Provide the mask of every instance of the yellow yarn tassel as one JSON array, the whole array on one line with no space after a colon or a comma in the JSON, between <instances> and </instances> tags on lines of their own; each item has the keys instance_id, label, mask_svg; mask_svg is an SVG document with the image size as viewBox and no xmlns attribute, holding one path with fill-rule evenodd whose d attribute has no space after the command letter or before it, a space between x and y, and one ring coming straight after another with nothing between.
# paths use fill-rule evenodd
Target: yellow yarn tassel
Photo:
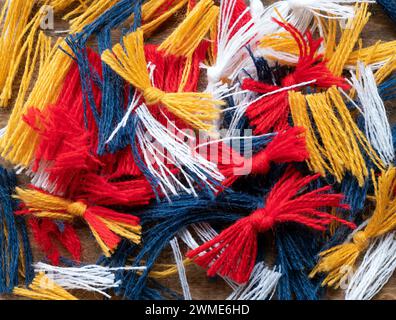
<instances>
[{"instance_id":1,"label":"yellow yarn tassel","mask_svg":"<svg viewBox=\"0 0 396 320\"><path fill-rule=\"evenodd\" d=\"M7 107L12 96L14 81L20 67L24 63L23 56L30 58L30 54L34 45L42 17L42 13L38 12L30 21L30 17L34 6L34 1L18 0L6 0L2 9L0 17L0 21L2 24L2 31L0 37L0 107ZM28 69L30 65L24 64Z\"/></svg>"},{"instance_id":2,"label":"yellow yarn tassel","mask_svg":"<svg viewBox=\"0 0 396 320\"><path fill-rule=\"evenodd\" d=\"M388 42L380 42L372 46L358 50L354 51L350 54L346 64L349 65L356 65L358 61L365 61L368 65L382 62L386 61L394 55L396 51L396 41L390 41Z\"/></svg>"},{"instance_id":3,"label":"yellow yarn tassel","mask_svg":"<svg viewBox=\"0 0 396 320\"><path fill-rule=\"evenodd\" d=\"M210 46L209 50L208 51L208 60L206 64L210 66L214 64L216 60L217 55L217 51L216 45L218 29L218 25L217 21L214 21L209 30Z\"/></svg>"},{"instance_id":4,"label":"yellow yarn tassel","mask_svg":"<svg viewBox=\"0 0 396 320\"><path fill-rule=\"evenodd\" d=\"M335 86L322 93L311 94L306 96L299 92L289 91L289 101L294 125L306 127L306 135L307 147L310 154L310 158L308 162L310 169L324 176L326 171L335 176L338 182L341 182L346 172L349 171L357 178L359 185L363 185L368 175L368 172L365 161L360 149L361 146L370 157L374 164L380 168L383 168L383 164L364 136L355 123L345 104L339 91ZM311 114L317 131L317 135L310 120L307 108L309 108Z\"/></svg>"},{"instance_id":5,"label":"yellow yarn tassel","mask_svg":"<svg viewBox=\"0 0 396 320\"><path fill-rule=\"evenodd\" d=\"M75 9L77 10L77 8L80 10L83 8L87 8L86 2L88 2L89 1L73 0L50 0L49 2L47 1L42 1L43 3L47 2L49 6L51 6L55 12L59 12L63 11L72 6L80 5Z\"/></svg>"},{"instance_id":6,"label":"yellow yarn tassel","mask_svg":"<svg viewBox=\"0 0 396 320\"><path fill-rule=\"evenodd\" d=\"M356 14L353 18L349 19L346 28L342 33L341 38L337 47L334 52L331 56L330 60L327 66L332 73L337 76L341 76L342 73L347 61L357 42L364 27L367 23L371 14L368 11L368 3L362 3L359 5L357 4Z\"/></svg>"},{"instance_id":7,"label":"yellow yarn tassel","mask_svg":"<svg viewBox=\"0 0 396 320\"><path fill-rule=\"evenodd\" d=\"M353 66L359 61L365 60L366 64L374 64L389 60L393 56L396 51L396 41L391 41L387 42L381 42L375 45L354 51L350 53L344 66ZM277 52L287 53L289 55L295 56L296 62L300 51L299 50L298 46L294 39L287 33L277 33L279 34L267 35L260 40L260 47L264 48L268 48ZM334 54L334 49L336 45L335 38L336 33L333 33L325 38L325 47L326 49L324 55L325 60L329 60ZM289 61L284 61L281 57L276 57L270 52L265 52L265 57L278 61L284 64L294 65Z\"/></svg>"},{"instance_id":8,"label":"yellow yarn tassel","mask_svg":"<svg viewBox=\"0 0 396 320\"><path fill-rule=\"evenodd\" d=\"M63 288L47 277L46 277L44 273L39 273L33 280L28 289L17 287L13 289L13 294L19 296L36 300L78 300L77 298L68 292Z\"/></svg>"},{"instance_id":9,"label":"yellow yarn tassel","mask_svg":"<svg viewBox=\"0 0 396 320\"><path fill-rule=\"evenodd\" d=\"M179 26L173 31L171 35L166 38L159 47L158 50L163 51L167 54L178 56L191 57L208 32L212 24L217 18L219 11L219 7L215 6L213 0L201 0L187 16Z\"/></svg>"},{"instance_id":10,"label":"yellow yarn tassel","mask_svg":"<svg viewBox=\"0 0 396 320\"><path fill-rule=\"evenodd\" d=\"M173 3L173 7L169 8L166 12L156 18L152 18L150 14L151 11L149 9L153 6L155 7L157 2L162 4L161 1L156 0L152 0L145 3L142 7L142 15L143 23L141 27L143 31L145 36L149 36L164 22L187 4L188 0L179 0ZM155 9L158 9L159 5L158 7Z\"/></svg>"},{"instance_id":11,"label":"yellow yarn tassel","mask_svg":"<svg viewBox=\"0 0 396 320\"><path fill-rule=\"evenodd\" d=\"M310 155L309 160L307 160L308 165L311 171L319 173L323 176L326 176L326 171L333 172L330 167L327 163L325 159L327 153L325 148L321 146L319 142L316 138L316 135L307 111L306 100L304 95L298 92L290 91L289 94L289 102L294 125L298 126L302 126L306 129L305 133L307 149Z\"/></svg>"},{"instance_id":12,"label":"yellow yarn tassel","mask_svg":"<svg viewBox=\"0 0 396 320\"><path fill-rule=\"evenodd\" d=\"M16 188L16 198L21 200L35 217L67 221L70 222L77 218L81 218L86 222L105 255L109 257L116 247L113 238L109 242L101 236L100 231L91 224L92 220L97 224L97 221L106 226L108 230L117 235L127 239L139 245L141 238L141 226L136 223L130 223L113 220L111 216L107 217L104 215L97 214L85 204L79 201L75 202L35 190ZM130 215L125 215L125 217L133 217ZM86 215L90 213L89 217Z\"/></svg>"},{"instance_id":13,"label":"yellow yarn tassel","mask_svg":"<svg viewBox=\"0 0 396 320\"><path fill-rule=\"evenodd\" d=\"M54 103L58 97L66 75L69 70L72 60L66 53L59 49L59 46L70 51L64 40L58 40L49 53L49 42L46 43L46 48L41 51L40 62L40 68L37 79L33 88L26 101L22 102L22 98L15 106L9 120L5 134L0 141L0 146L2 151L1 156L15 165L19 165L23 167L27 167L31 164L37 144L39 143L38 134L23 121L21 119L22 115L32 106L40 110L44 110L49 104ZM25 77L26 81L23 86L24 90L27 90L27 82L30 82L31 74Z\"/></svg>"},{"instance_id":14,"label":"yellow yarn tassel","mask_svg":"<svg viewBox=\"0 0 396 320\"><path fill-rule=\"evenodd\" d=\"M164 51L167 55L182 56L187 58L178 91L179 92L183 91L190 75L193 55L197 48L202 42L203 38L207 35L211 27L217 20L219 9L216 5L215 7L213 0L203 0L198 3L182 22L172 33L158 48L159 51Z\"/></svg>"},{"instance_id":15,"label":"yellow yarn tassel","mask_svg":"<svg viewBox=\"0 0 396 320\"><path fill-rule=\"evenodd\" d=\"M169 109L170 111L181 119L190 124L195 128L210 131L213 126L212 122L217 119L219 115L219 111L215 105L223 105L223 101L213 100L211 94L205 93L189 93L185 92L171 93L167 93L159 89L152 86L150 81L146 59L144 54L143 33L141 29L138 30L124 37L123 42L126 51L125 53L120 43L115 45L112 50L106 50L102 55L102 60L106 63L116 72L135 87L142 92L146 102L149 105L160 103Z\"/></svg>"},{"instance_id":16,"label":"yellow yarn tassel","mask_svg":"<svg viewBox=\"0 0 396 320\"><path fill-rule=\"evenodd\" d=\"M385 65L383 65L380 69L379 68L375 74L375 79L377 84L379 84L383 82L388 76L392 74L395 69L396 71L396 49L395 47L394 55L388 59L388 60Z\"/></svg>"},{"instance_id":17,"label":"yellow yarn tassel","mask_svg":"<svg viewBox=\"0 0 396 320\"><path fill-rule=\"evenodd\" d=\"M76 1L81 4L73 10L68 13L62 18L70 22L70 33L74 33L81 32L84 27L89 24L93 22L105 12L118 2L118 0L103 0L99 1L93 1L88 5L80 1Z\"/></svg>"},{"instance_id":18,"label":"yellow yarn tassel","mask_svg":"<svg viewBox=\"0 0 396 320\"><path fill-rule=\"evenodd\" d=\"M338 288L342 279L352 271L359 257L366 249L369 245L371 239L382 236L396 227L396 199L395 195L396 181L396 168L390 168L379 177L377 182L373 174L374 187L376 206L374 213L369 219L366 228L355 233L351 242L347 242L320 253L320 260L311 273L311 278L318 273L328 273L322 284L332 286Z\"/></svg>"},{"instance_id":19,"label":"yellow yarn tassel","mask_svg":"<svg viewBox=\"0 0 396 320\"><path fill-rule=\"evenodd\" d=\"M370 15L367 11L368 3L362 4L356 12L356 16L349 21L346 28L342 34L339 44L336 46L337 32L337 21L334 19L321 19L321 24L323 27L323 33L325 48L324 56L325 60L329 60L328 65L329 69L336 75L341 75L345 66L355 66L359 60L363 60L368 64L380 63L389 59L396 53L396 41L381 42L373 46L357 50L353 50L356 44L359 40L360 33L368 21ZM299 52L298 45L290 34L285 32L267 35L260 40L260 47L264 48L268 48L274 51L296 56L296 62ZM284 64L291 64L290 61L284 61L269 52L264 55L273 60L277 60Z\"/></svg>"}]
</instances>

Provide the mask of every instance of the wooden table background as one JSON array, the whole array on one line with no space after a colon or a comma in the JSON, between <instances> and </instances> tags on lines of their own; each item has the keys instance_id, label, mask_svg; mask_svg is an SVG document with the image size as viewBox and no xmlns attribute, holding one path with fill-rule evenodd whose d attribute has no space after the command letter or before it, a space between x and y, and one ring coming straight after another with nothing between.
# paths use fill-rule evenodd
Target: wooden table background
<instances>
[{"instance_id":1,"label":"wooden table background","mask_svg":"<svg viewBox=\"0 0 396 320\"><path fill-rule=\"evenodd\" d=\"M208 279L205 274L204 270L194 265L187 266L187 276L192 296L195 299L223 299L231 293L230 288L226 285L222 279ZM387 17L379 6L374 4L370 8L372 16L362 35L363 42L365 46L371 45L380 40L396 40L396 25ZM83 249L82 261L94 263L100 255L100 250L89 230L82 226L78 226L78 232L81 238ZM161 27L157 35L147 41L154 43L160 43L165 36L170 33L178 21L178 17L174 17ZM396 299L396 275L391 280L377 296L376 299ZM163 284L175 290L176 292L181 293L179 282L177 274L162 281ZM13 101L7 109L0 109L0 127L4 127L8 120L12 107ZM61 14L55 18L55 29L62 30L67 29L67 23L61 20ZM394 102L387 104L387 109L392 122L396 121L395 102ZM342 292L329 290L326 298L331 299L342 299ZM101 298L101 296L79 292L73 292L80 298L84 299ZM40 261L43 257L42 253L34 246L34 242L32 242L34 257L34 261ZM170 251L166 251L162 258L167 261L172 261L172 255ZM27 179L23 176L19 178L20 184L26 183ZM12 296L5 296L0 299L19 299ZM19 78L15 83L15 97L19 83ZM266 5L275 1L263 0ZM119 39L119 34L114 34L115 39ZM0 163L11 166L0 159ZM6 0L0 0L1 6ZM50 30L48 34L53 34Z\"/></svg>"}]
</instances>

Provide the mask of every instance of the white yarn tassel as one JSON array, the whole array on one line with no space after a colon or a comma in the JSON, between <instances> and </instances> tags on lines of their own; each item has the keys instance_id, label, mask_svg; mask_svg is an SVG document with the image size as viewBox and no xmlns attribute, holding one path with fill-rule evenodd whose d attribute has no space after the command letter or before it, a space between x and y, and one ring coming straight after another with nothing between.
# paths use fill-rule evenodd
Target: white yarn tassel
<instances>
[{"instance_id":1,"label":"white yarn tassel","mask_svg":"<svg viewBox=\"0 0 396 320\"><path fill-rule=\"evenodd\" d=\"M219 28L217 38L217 57L215 63L211 66L203 66L207 68L208 86L207 91L215 94L218 86L221 86L221 79L227 78L233 81L240 71L245 59L249 55L245 47L249 44L253 50L257 47L257 42L262 36L269 22L256 16L248 21L245 25L236 30L237 23L250 12L248 7L231 26L231 19L235 6L236 0L220 0ZM233 36L230 35L235 32Z\"/></svg>"},{"instance_id":2,"label":"white yarn tassel","mask_svg":"<svg viewBox=\"0 0 396 320\"><path fill-rule=\"evenodd\" d=\"M171 247L174 255L177 268L182 289L184 298L186 300L192 300L192 296L191 295L184 265L182 256L178 242L177 238L175 236L170 242Z\"/></svg>"},{"instance_id":3,"label":"white yarn tassel","mask_svg":"<svg viewBox=\"0 0 396 320\"><path fill-rule=\"evenodd\" d=\"M106 290L119 287L122 281L115 281L115 271L124 270L144 270L146 267L130 267L110 268L97 265L89 265L81 267L58 267L39 262L34 265L35 272L44 272L46 276L65 289L79 289L87 291L99 293L108 298L112 297L104 291Z\"/></svg>"},{"instance_id":4,"label":"white yarn tassel","mask_svg":"<svg viewBox=\"0 0 396 320\"><path fill-rule=\"evenodd\" d=\"M180 131L176 132L172 132L169 128L165 127L152 116L145 104L141 104L135 111L141 121L137 129L137 136L143 155L146 164L151 174L157 178L161 189L167 197L169 192L174 195L179 195L178 191L181 190L189 194L197 195L194 189L195 180L191 174L195 175L197 179L214 189L209 178L213 181L221 181L225 178L218 170L217 165L209 161L202 156L188 145L180 135L183 134L188 139L194 139L194 137L189 136ZM170 164L178 168L182 177L185 182L181 182L179 177L172 173L166 164ZM167 124L172 125L169 120ZM175 131L178 128L174 127Z\"/></svg>"},{"instance_id":5,"label":"white yarn tassel","mask_svg":"<svg viewBox=\"0 0 396 320\"><path fill-rule=\"evenodd\" d=\"M396 233L394 232L385 235L371 243L368 250L365 255L362 262L350 280L350 281L346 290L345 299L348 300L370 300L375 296L390 279L396 267Z\"/></svg>"},{"instance_id":6,"label":"white yarn tassel","mask_svg":"<svg viewBox=\"0 0 396 320\"><path fill-rule=\"evenodd\" d=\"M393 142L391 129L384 104L379 94L373 71L369 66L365 66L362 62L358 62L358 70L359 76L352 72L350 83L356 90L359 100L361 108L354 104L361 112L363 114L365 121L365 131L368 138L373 147L374 147L385 164L389 164L393 162L395 155L395 151L393 146Z\"/></svg>"},{"instance_id":7,"label":"white yarn tassel","mask_svg":"<svg viewBox=\"0 0 396 320\"><path fill-rule=\"evenodd\" d=\"M154 118L147 107L144 103L139 103L141 96L135 93L131 103L126 113L123 118L109 137L107 143L112 140L117 133L121 128L126 126L128 119L134 111L140 120L136 129L136 134L139 145L143 155L143 159L151 175L157 179L159 187L166 198L170 201L170 195L178 196L180 191L197 196L194 186L195 178L204 183L214 190L213 181L221 181L225 178L219 171L216 164L209 161L193 149L185 140L195 142L195 137L189 135L175 126L161 110L162 115L167 121L168 127L164 126ZM150 72L150 78L154 86L153 72L156 67L151 62L147 65ZM176 175L169 169L169 164L179 169L180 177Z\"/></svg>"},{"instance_id":8,"label":"white yarn tassel","mask_svg":"<svg viewBox=\"0 0 396 320\"><path fill-rule=\"evenodd\" d=\"M261 300L270 299L275 291L278 282L282 275L282 274L276 271L276 269L272 270L266 267L263 262L260 262L255 265L248 283L244 285L239 286L226 300Z\"/></svg>"},{"instance_id":9,"label":"white yarn tassel","mask_svg":"<svg viewBox=\"0 0 396 320\"><path fill-rule=\"evenodd\" d=\"M358 1L354 0L286 0L289 6L293 10L303 10L310 11L313 15L330 19L348 19L354 17L355 11L354 4L359 3L375 3L375 1L363 0Z\"/></svg>"}]
</instances>

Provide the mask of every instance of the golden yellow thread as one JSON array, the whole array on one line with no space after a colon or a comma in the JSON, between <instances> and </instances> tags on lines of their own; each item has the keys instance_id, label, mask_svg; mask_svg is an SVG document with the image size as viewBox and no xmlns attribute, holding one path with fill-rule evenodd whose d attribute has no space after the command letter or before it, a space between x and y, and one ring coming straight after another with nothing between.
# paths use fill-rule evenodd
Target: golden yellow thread
<instances>
[{"instance_id":1,"label":"golden yellow thread","mask_svg":"<svg viewBox=\"0 0 396 320\"><path fill-rule=\"evenodd\" d=\"M215 6L213 0L201 0L187 16L183 21L162 43L157 50L163 51L168 54L171 54L177 56L192 57L193 54L198 46L209 31L210 27L217 18L219 11L219 7Z\"/></svg>"},{"instance_id":2,"label":"golden yellow thread","mask_svg":"<svg viewBox=\"0 0 396 320\"><path fill-rule=\"evenodd\" d=\"M355 45L357 42L364 27L367 23L369 19L370 15L368 12L368 3L362 3L356 6L356 13L354 17L348 20L346 28L343 32L340 40L337 47L332 55L328 64L328 68L333 74L337 76L341 76L343 70L350 55L353 50Z\"/></svg>"},{"instance_id":3,"label":"golden yellow thread","mask_svg":"<svg viewBox=\"0 0 396 320\"><path fill-rule=\"evenodd\" d=\"M215 7L213 0L202 0L189 12L187 16L179 26L173 31L171 35L166 38L159 47L158 50L163 51L169 55L181 56L186 57L186 62L183 70L182 79L177 92L183 92L191 71L193 54L196 50L217 20L219 9L216 5Z\"/></svg>"},{"instance_id":4,"label":"golden yellow thread","mask_svg":"<svg viewBox=\"0 0 396 320\"><path fill-rule=\"evenodd\" d=\"M310 155L309 159L307 161L308 165L311 170L319 173L323 176L327 175L326 174L326 170L333 173L330 168L327 164L325 158L326 152L324 148L320 145L317 139L308 114L305 97L302 93L293 91L291 90L289 93L289 103L294 124L294 125L299 126L306 128L306 133L305 133L307 149Z\"/></svg>"},{"instance_id":5,"label":"golden yellow thread","mask_svg":"<svg viewBox=\"0 0 396 320\"><path fill-rule=\"evenodd\" d=\"M180 0L175 2L173 7L170 8L165 12L159 16L151 20L149 20L145 17L145 13L146 9L144 4L142 7L142 18L144 22L141 28L143 31L145 36L147 37L151 35L157 28L169 18L182 8L187 4L188 0ZM154 3L158 0L152 0L145 4Z\"/></svg>"},{"instance_id":6,"label":"golden yellow thread","mask_svg":"<svg viewBox=\"0 0 396 320\"><path fill-rule=\"evenodd\" d=\"M217 55L217 41L218 25L217 21L214 21L210 27L209 32L210 43L210 47L208 51L207 65L211 66L212 65L215 63Z\"/></svg>"},{"instance_id":7,"label":"golden yellow thread","mask_svg":"<svg viewBox=\"0 0 396 320\"><path fill-rule=\"evenodd\" d=\"M378 168L383 169L383 164L376 153L368 142L364 135L357 126L345 104L339 91L336 87L332 87L325 92L306 95L296 92L289 92L289 99L292 116L294 124L304 126L307 130L306 135L308 152L310 152L309 166L314 171L325 175L326 170L331 174L335 176L339 183L342 179L347 171L351 172L357 179L359 185L363 185L368 175L368 172L365 161L360 149L364 149ZM313 127L309 118L307 108L308 108L312 116L315 126Z\"/></svg>"},{"instance_id":8,"label":"golden yellow thread","mask_svg":"<svg viewBox=\"0 0 396 320\"><path fill-rule=\"evenodd\" d=\"M211 94L207 93L180 92L174 93L167 93L157 89L149 89L152 88L147 68L147 64L144 52L143 33L141 29L124 37L123 41L126 52L120 44L115 45L112 50L106 50L102 55L102 60L109 65L112 69L142 92L148 104L158 103L159 102L167 108L174 114L194 127L198 129L211 130L213 126L213 121L217 119L219 115L219 111L215 105L223 105L224 101L213 100Z\"/></svg>"},{"instance_id":9,"label":"golden yellow thread","mask_svg":"<svg viewBox=\"0 0 396 320\"><path fill-rule=\"evenodd\" d=\"M19 100L14 108L9 120L5 134L0 140L1 154L5 159L16 165L27 167L31 164L39 139L39 135L23 121L21 121L22 115L32 106L40 110L44 110L49 104L54 103L58 97L66 75L70 68L72 60L69 56L59 49L59 46L70 52L64 40L58 40L52 48L49 54L46 48L46 58L42 57L38 77L33 88L26 101ZM27 82L31 80L31 74L25 78ZM27 90L27 83L24 83L24 90ZM34 72L31 68L30 72Z\"/></svg>"},{"instance_id":10,"label":"golden yellow thread","mask_svg":"<svg viewBox=\"0 0 396 320\"><path fill-rule=\"evenodd\" d=\"M18 287L14 288L13 292L15 295L37 300L78 300L77 298L68 292L63 288L50 279L43 273L39 273L33 280L28 289Z\"/></svg>"},{"instance_id":11,"label":"golden yellow thread","mask_svg":"<svg viewBox=\"0 0 396 320\"><path fill-rule=\"evenodd\" d=\"M393 54L381 68L377 70L377 71L375 74L375 79L377 84L379 84L383 82L388 76L392 74L395 69L396 71L396 54ZM394 52L396 52L396 47L395 50Z\"/></svg>"},{"instance_id":12,"label":"golden yellow thread","mask_svg":"<svg viewBox=\"0 0 396 320\"><path fill-rule=\"evenodd\" d=\"M31 67L28 63L35 49L38 32L42 16L41 12L36 13L31 20L30 17L34 5L33 1L16 0L12 1L6 1L2 9L1 16L1 20L3 28L0 37L0 107L7 107L12 96L14 81L20 67L23 65L25 70ZM22 60L25 55L28 60Z\"/></svg>"},{"instance_id":13,"label":"golden yellow thread","mask_svg":"<svg viewBox=\"0 0 396 320\"><path fill-rule=\"evenodd\" d=\"M71 203L67 206L66 211L72 215L78 217L83 217L87 209L87 205L81 202L75 202Z\"/></svg>"},{"instance_id":14,"label":"golden yellow thread","mask_svg":"<svg viewBox=\"0 0 396 320\"><path fill-rule=\"evenodd\" d=\"M396 227L396 198L394 192L396 185L396 169L392 167L383 172L377 181L372 171L376 204L373 215L369 218L367 226L362 230L358 231L353 237L352 242L342 244L320 253L321 258L317 265L313 270L310 276L313 276L318 273L325 273L327 274L322 284L332 286L338 288L343 277L351 272L356 263L358 258L361 254L368 246L371 239L378 237L392 230Z\"/></svg>"},{"instance_id":15,"label":"golden yellow thread","mask_svg":"<svg viewBox=\"0 0 396 320\"><path fill-rule=\"evenodd\" d=\"M30 211L37 217L55 219L60 220L71 221L76 218L84 218L84 215L87 211L87 205L81 202L75 202L35 190L16 188L16 194L15 198L22 200ZM112 220L113 219L97 216L100 221L108 227L113 233L130 240L136 244L140 243L141 235L141 226L135 225L130 225L126 223ZM112 252L89 223L90 222L85 220L92 232L92 233L106 256L110 256Z\"/></svg>"},{"instance_id":16,"label":"golden yellow thread","mask_svg":"<svg viewBox=\"0 0 396 320\"><path fill-rule=\"evenodd\" d=\"M167 278L173 275L178 273L178 269L176 265L157 265L157 267L165 267L166 269L160 271L156 270L154 270L150 271L149 276L153 278L160 279ZM183 260L183 265L186 267L192 264L192 260L191 260L187 258Z\"/></svg>"}]
</instances>

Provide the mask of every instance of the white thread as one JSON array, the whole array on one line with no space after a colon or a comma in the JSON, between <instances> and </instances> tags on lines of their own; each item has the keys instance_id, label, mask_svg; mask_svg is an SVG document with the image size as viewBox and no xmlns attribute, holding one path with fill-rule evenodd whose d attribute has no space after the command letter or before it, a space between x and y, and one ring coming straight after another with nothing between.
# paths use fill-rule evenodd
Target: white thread
<instances>
[{"instance_id":1,"label":"white thread","mask_svg":"<svg viewBox=\"0 0 396 320\"><path fill-rule=\"evenodd\" d=\"M357 0L359 1L353 0L286 0L290 8L296 10L306 10L310 11L313 15L330 19L348 19L354 17L355 11L354 6L347 4L364 3L375 3L375 1ZM319 13L324 11L326 14Z\"/></svg>"},{"instance_id":2,"label":"white thread","mask_svg":"<svg viewBox=\"0 0 396 320\"><path fill-rule=\"evenodd\" d=\"M223 78L235 79L237 75L242 68L244 61L248 54L245 45L251 45L253 50L257 47L257 41L261 38L263 34L262 30L266 30L268 22L263 19L251 19L237 30L236 27L240 20L249 13L249 8L246 8L231 26L230 26L232 14L234 10L236 1L234 0L221 0L220 4L219 27L217 41L218 52L216 62L211 66L207 67L208 86L207 91L211 92L215 92L218 87L222 85L221 80ZM231 36L232 32L235 34Z\"/></svg>"},{"instance_id":3,"label":"white thread","mask_svg":"<svg viewBox=\"0 0 396 320\"><path fill-rule=\"evenodd\" d=\"M221 181L225 178L218 170L217 165L207 160L198 153L194 151L191 147L174 133L157 121L150 113L146 106L143 104L136 109L136 113L141 121L138 126L137 131L137 136L143 153L146 164L151 174L159 179L163 191L167 194L169 190L174 196L178 194L176 185L189 194L197 195L193 187L194 181L193 177L183 168L187 169L193 174L195 174L198 179L211 187L211 184L207 177L209 177L215 181ZM179 169L189 186L186 186L180 182L176 176L171 172L165 164L165 160ZM163 151L156 146L147 135L147 131L158 145L168 152L169 156L165 155ZM159 169L153 166L149 158L150 153Z\"/></svg>"},{"instance_id":4,"label":"white thread","mask_svg":"<svg viewBox=\"0 0 396 320\"><path fill-rule=\"evenodd\" d=\"M238 287L226 300L264 300L271 297L275 291L277 284L282 275L282 274L275 270L277 269L272 270L266 267L263 262L258 262L255 266L250 277L249 282L245 284Z\"/></svg>"},{"instance_id":5,"label":"white thread","mask_svg":"<svg viewBox=\"0 0 396 320\"><path fill-rule=\"evenodd\" d=\"M36 272L45 272L46 276L65 289L79 289L99 293L108 298L112 297L104 291L106 290L119 287L122 281L116 281L114 272L121 270L145 270L146 267L129 267L111 268L98 265L89 265L81 267L57 267L40 262L33 265Z\"/></svg>"},{"instance_id":6,"label":"white thread","mask_svg":"<svg viewBox=\"0 0 396 320\"><path fill-rule=\"evenodd\" d=\"M219 234L207 223L199 223L191 225L191 226L198 237L202 243L209 241ZM186 227L177 234L185 244L192 250L198 248L199 246L198 242L194 238L188 229ZM222 277L225 282L233 289L231 290L235 290L240 286L234 282L226 277Z\"/></svg>"},{"instance_id":7,"label":"white thread","mask_svg":"<svg viewBox=\"0 0 396 320\"><path fill-rule=\"evenodd\" d=\"M175 236L170 242L171 247L174 255L177 268L182 289L184 298L186 300L192 300L192 296L191 295L184 265L182 256L178 242L177 238Z\"/></svg>"},{"instance_id":8,"label":"white thread","mask_svg":"<svg viewBox=\"0 0 396 320\"><path fill-rule=\"evenodd\" d=\"M5 128L0 129L0 138L4 138L3 137L5 134L7 130L7 126L3 127Z\"/></svg>"},{"instance_id":9,"label":"white thread","mask_svg":"<svg viewBox=\"0 0 396 320\"><path fill-rule=\"evenodd\" d=\"M390 279L396 267L396 233L392 232L377 239L372 243L370 245L364 257L362 262L354 273L346 290L345 299L348 300L369 300L373 298Z\"/></svg>"},{"instance_id":10,"label":"white thread","mask_svg":"<svg viewBox=\"0 0 396 320\"><path fill-rule=\"evenodd\" d=\"M370 67L366 67L361 61L358 64L359 77L351 71L351 78L349 82L356 90L359 100L361 109L355 103L355 105L361 112L365 120L365 132L370 142L378 153L378 154L385 164L391 164L395 156L395 151L393 145L392 133L384 104L379 94L374 74Z\"/></svg>"},{"instance_id":11,"label":"white thread","mask_svg":"<svg viewBox=\"0 0 396 320\"><path fill-rule=\"evenodd\" d=\"M361 3L375 3L375 1L367 0L362 0L358 1L354 0L288 0L284 1L278 1L266 8L266 12L261 18L270 22L272 18L281 19L276 12L278 12L285 21L295 27L303 34L310 28L311 33L315 33L317 29L322 36L323 25L319 18L334 19L340 20L340 26L346 20L354 17L355 13L355 8L353 5L358 2ZM258 49L261 56L269 56L288 63L296 64L298 60L298 56L285 52L276 51L271 48L264 47ZM281 27L273 22L272 32L268 32L263 34L274 34L281 31ZM318 52L323 53L325 48L323 42Z\"/></svg>"},{"instance_id":12,"label":"white thread","mask_svg":"<svg viewBox=\"0 0 396 320\"><path fill-rule=\"evenodd\" d=\"M105 143L108 144L115 136L119 131L120 129L125 127L132 112L139 104L142 95L141 94L137 95L137 90L135 90L132 100L127 110L127 111L121 120L117 125Z\"/></svg>"},{"instance_id":13,"label":"white thread","mask_svg":"<svg viewBox=\"0 0 396 320\"><path fill-rule=\"evenodd\" d=\"M170 201L170 195L178 196L180 191L197 196L194 185L196 179L204 183L214 190L213 181L221 181L225 178L219 171L216 164L209 161L193 150L185 141L185 139L195 141L195 137L187 134L170 121L163 111L161 113L171 128L167 128L154 118L145 104L139 104L141 95L137 96L136 92L126 113L123 118L109 137L107 142L111 141L120 129L125 126L132 112L135 112L140 121L138 122L136 130L136 135L138 143L142 152L143 159L151 175L157 180L159 188L166 198ZM153 74L156 66L149 61L148 67L152 84L155 88ZM180 177L173 173L169 168L169 163L179 170Z\"/></svg>"}]
</instances>

